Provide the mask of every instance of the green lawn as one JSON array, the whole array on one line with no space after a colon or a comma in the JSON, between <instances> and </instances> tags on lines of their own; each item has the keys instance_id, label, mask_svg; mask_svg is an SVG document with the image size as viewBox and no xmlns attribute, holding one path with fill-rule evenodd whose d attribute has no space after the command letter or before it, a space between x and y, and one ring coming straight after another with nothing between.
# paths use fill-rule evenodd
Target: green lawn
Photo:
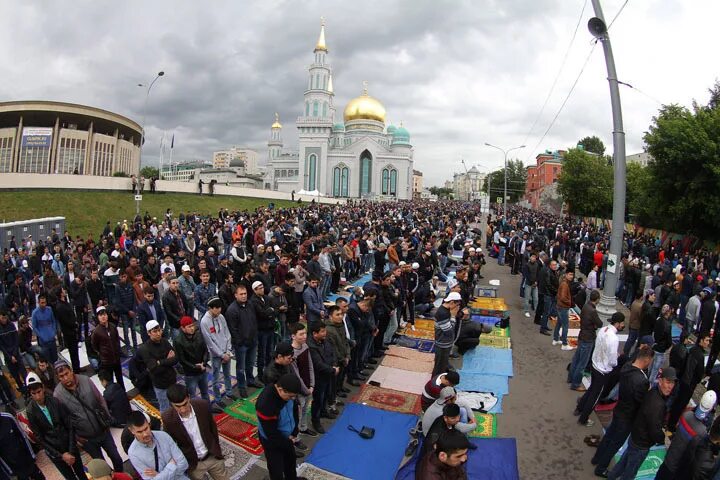
<instances>
[{"instance_id":1,"label":"green lawn","mask_svg":"<svg viewBox=\"0 0 720 480\"><path fill-rule=\"evenodd\" d=\"M0 221L6 222L56 216L66 217L66 226L72 236L79 235L84 237L91 233L95 237L101 232L106 221L116 222L126 219L130 221L134 216L136 207L133 195L126 192L104 192L53 190L27 190L23 191L0 191ZM213 197L179 193L160 193L153 195L145 193L141 205L141 216L147 210L151 216L162 219L167 208L170 208L176 217L181 212L194 212L217 215L219 208L227 208L231 211L248 209L253 211L256 207L266 205L273 201L278 208L294 205L289 201L227 196L217 196Z\"/></svg>"}]
</instances>

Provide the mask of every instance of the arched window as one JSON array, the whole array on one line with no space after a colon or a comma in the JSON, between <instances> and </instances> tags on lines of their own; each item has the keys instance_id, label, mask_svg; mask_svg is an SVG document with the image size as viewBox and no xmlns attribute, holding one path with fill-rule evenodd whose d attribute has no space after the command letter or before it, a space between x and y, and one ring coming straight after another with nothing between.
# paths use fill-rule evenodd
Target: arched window
<instances>
[{"instance_id":1,"label":"arched window","mask_svg":"<svg viewBox=\"0 0 720 480\"><path fill-rule=\"evenodd\" d=\"M359 192L359 196L363 197L362 196L371 192L372 182L371 183L372 175L372 157L370 153L366 150L361 155L360 159ZM349 141L346 139L346 143Z\"/></svg>"},{"instance_id":2,"label":"arched window","mask_svg":"<svg viewBox=\"0 0 720 480\"><path fill-rule=\"evenodd\" d=\"M391 167L387 167L382 170L382 174L381 189L383 195L397 196L397 177L398 173L397 170Z\"/></svg>"},{"instance_id":3,"label":"arched window","mask_svg":"<svg viewBox=\"0 0 720 480\"><path fill-rule=\"evenodd\" d=\"M308 177L307 184L307 190L312 191L316 189L317 162L317 156L314 154L310 154L308 158L306 169Z\"/></svg>"},{"instance_id":4,"label":"arched window","mask_svg":"<svg viewBox=\"0 0 720 480\"><path fill-rule=\"evenodd\" d=\"M328 106L327 102L323 102L323 117L327 117L327 106Z\"/></svg>"},{"instance_id":5,"label":"arched window","mask_svg":"<svg viewBox=\"0 0 720 480\"><path fill-rule=\"evenodd\" d=\"M313 117L318 117L319 113L319 106L317 101L314 101L313 104Z\"/></svg>"},{"instance_id":6,"label":"arched window","mask_svg":"<svg viewBox=\"0 0 720 480\"><path fill-rule=\"evenodd\" d=\"M333 169L333 197L348 197L349 195L348 189L349 181L349 170L343 163Z\"/></svg>"}]
</instances>

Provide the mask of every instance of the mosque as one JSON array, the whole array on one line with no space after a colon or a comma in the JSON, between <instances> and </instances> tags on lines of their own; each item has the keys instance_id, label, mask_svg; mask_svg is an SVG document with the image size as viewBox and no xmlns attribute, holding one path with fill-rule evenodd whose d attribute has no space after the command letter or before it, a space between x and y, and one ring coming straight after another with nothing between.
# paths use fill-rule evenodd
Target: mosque
<instances>
[{"instance_id":1,"label":"mosque","mask_svg":"<svg viewBox=\"0 0 720 480\"><path fill-rule=\"evenodd\" d=\"M297 150L285 149L282 137L282 126L276 113L268 144L268 163L264 180L264 188L274 190L341 198L358 198L379 200L412 199L413 151L408 131L402 126L386 125L386 110L382 103L368 94L368 83L364 82L361 95L351 100L344 109L342 121L337 121L332 71L325 39L325 27L322 21L319 38L314 50L314 60L308 70L308 80L304 96L304 110L296 122L299 140Z\"/></svg>"}]
</instances>

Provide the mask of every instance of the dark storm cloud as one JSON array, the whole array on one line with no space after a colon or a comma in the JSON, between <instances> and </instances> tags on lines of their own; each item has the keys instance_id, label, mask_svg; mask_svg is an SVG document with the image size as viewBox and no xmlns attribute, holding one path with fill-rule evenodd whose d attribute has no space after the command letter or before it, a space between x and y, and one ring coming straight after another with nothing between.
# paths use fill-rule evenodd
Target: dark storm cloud
<instances>
[{"instance_id":1,"label":"dark storm cloud","mask_svg":"<svg viewBox=\"0 0 720 480\"><path fill-rule=\"evenodd\" d=\"M585 0L546 0L307 2L280 1L148 2L137 0L127 2L63 1L16 2L0 0L0 41L5 47L0 96L2 100L47 99L81 103L106 108L142 122L146 91L136 85L149 82L160 69L167 73L154 86L146 108L146 160L157 161L161 134L176 135L175 160L210 159L213 151L234 145L256 147L262 162L266 154L265 144L275 111L280 113L286 147L296 147L295 119L303 111L303 93L322 14L326 18L327 40L334 74L336 119L340 120L345 103L362 92L362 81L368 80L370 92L385 104L389 121L410 129L417 166L434 185L461 169L460 158L488 169L497 167L503 158L483 145L485 140L508 148L527 140L528 148L518 157L531 160L542 149L568 148L585 135L598 135L610 146L611 118L601 48L597 48L575 92L546 138L533 150L570 87L591 45L585 26L591 10L588 3L565 70L547 108L531 135L526 136L552 82ZM684 59L683 49L655 31L672 27L678 38L699 37L702 25L719 9L711 0L699 0L691 6L677 0L653 0L640 4L630 3L612 31L621 77L633 80L660 99L688 104L691 98L702 95L717 74L718 60L706 58L703 65L677 64L677 69L660 71L659 59ZM658 105L634 92L622 91L629 153L642 149L641 137ZM607 18L615 14L624 0L603 0Z\"/></svg>"}]
</instances>

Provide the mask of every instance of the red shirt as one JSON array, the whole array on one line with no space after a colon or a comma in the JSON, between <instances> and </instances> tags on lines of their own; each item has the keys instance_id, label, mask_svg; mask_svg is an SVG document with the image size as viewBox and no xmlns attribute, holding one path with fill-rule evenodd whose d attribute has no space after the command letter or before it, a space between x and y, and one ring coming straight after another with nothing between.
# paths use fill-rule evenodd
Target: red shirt
<instances>
[{"instance_id":1,"label":"red shirt","mask_svg":"<svg viewBox=\"0 0 720 480\"><path fill-rule=\"evenodd\" d=\"M598 267L602 267L603 259L603 255L602 251L599 250L594 253L594 264L598 266Z\"/></svg>"}]
</instances>

